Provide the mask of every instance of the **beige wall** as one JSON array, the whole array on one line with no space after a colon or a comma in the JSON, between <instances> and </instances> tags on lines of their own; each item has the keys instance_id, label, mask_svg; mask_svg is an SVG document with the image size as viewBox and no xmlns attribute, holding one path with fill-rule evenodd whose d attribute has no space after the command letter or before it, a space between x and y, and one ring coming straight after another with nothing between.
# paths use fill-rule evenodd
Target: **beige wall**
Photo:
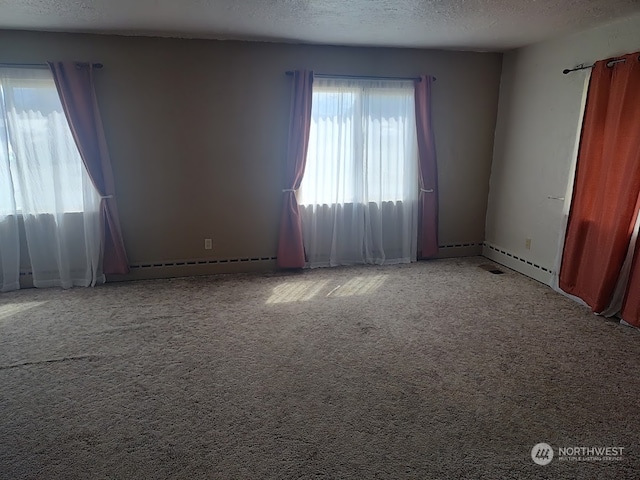
<instances>
[{"instance_id":1,"label":"beige wall","mask_svg":"<svg viewBox=\"0 0 640 480\"><path fill-rule=\"evenodd\" d=\"M581 107L589 72L585 70L564 75L562 71L582 63L588 65L597 60L640 50L640 14L614 23L534 45L505 54L501 83L498 119L496 129L486 228L486 241L495 247L551 271L555 268L555 259L562 233L564 216L568 211L570 200L566 192L573 173L575 147L580 125ZM485 248L485 254L543 282L550 282L551 274L526 263ZM526 248L526 238L531 238L531 249ZM547 197L566 197L564 202Z\"/></svg>"},{"instance_id":2,"label":"beige wall","mask_svg":"<svg viewBox=\"0 0 640 480\"><path fill-rule=\"evenodd\" d=\"M288 126L290 81L284 71L299 68L310 68L323 73L410 76L425 73L437 76L434 91L434 120L439 164L441 244L483 242L485 218L502 55L496 54L417 50L348 48L241 42L231 42L2 31L0 35L0 62L42 62L51 58L101 61L106 67L97 74L97 89L113 164L125 243L132 263L212 258L275 257ZM158 270L155 275L191 274L230 270L228 265ZM214 238L214 251L203 249L203 238Z\"/></svg>"}]
</instances>

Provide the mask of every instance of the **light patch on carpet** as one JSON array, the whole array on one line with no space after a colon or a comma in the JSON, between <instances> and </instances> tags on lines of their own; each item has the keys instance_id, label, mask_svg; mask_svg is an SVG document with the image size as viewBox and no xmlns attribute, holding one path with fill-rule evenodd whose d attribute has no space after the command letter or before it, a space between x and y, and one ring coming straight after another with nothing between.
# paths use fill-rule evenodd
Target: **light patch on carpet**
<instances>
[{"instance_id":1,"label":"light patch on carpet","mask_svg":"<svg viewBox=\"0 0 640 480\"><path fill-rule=\"evenodd\" d=\"M366 277L361 276L359 277L355 277L350 280L343 286L336 291L333 296L338 297L360 296L374 293L385 281L385 275L376 275L378 276Z\"/></svg>"},{"instance_id":2,"label":"light patch on carpet","mask_svg":"<svg viewBox=\"0 0 640 480\"><path fill-rule=\"evenodd\" d=\"M324 280L322 281L306 281L286 282L273 288L273 292L266 302L268 304L286 303L308 301L317 295L325 286L328 282L328 280Z\"/></svg>"},{"instance_id":3,"label":"light patch on carpet","mask_svg":"<svg viewBox=\"0 0 640 480\"><path fill-rule=\"evenodd\" d=\"M47 302L36 301L31 302L11 303L0 306L0 320L2 319L9 318L16 314L42 305Z\"/></svg>"}]
</instances>

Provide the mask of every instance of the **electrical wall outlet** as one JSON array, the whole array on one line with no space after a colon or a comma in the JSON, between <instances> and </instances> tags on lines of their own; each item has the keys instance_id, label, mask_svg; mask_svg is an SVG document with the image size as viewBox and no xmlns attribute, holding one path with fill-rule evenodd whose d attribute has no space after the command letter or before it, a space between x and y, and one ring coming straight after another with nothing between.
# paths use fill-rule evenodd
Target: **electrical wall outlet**
<instances>
[{"instance_id":1,"label":"electrical wall outlet","mask_svg":"<svg viewBox=\"0 0 640 480\"><path fill-rule=\"evenodd\" d=\"M525 248L528 250L532 249L531 248L531 241L533 241L529 238L528 238L526 239L525 240Z\"/></svg>"},{"instance_id":2,"label":"electrical wall outlet","mask_svg":"<svg viewBox=\"0 0 640 480\"><path fill-rule=\"evenodd\" d=\"M210 250L213 248L212 239L210 238L205 238L204 241L204 249L206 250Z\"/></svg>"}]
</instances>

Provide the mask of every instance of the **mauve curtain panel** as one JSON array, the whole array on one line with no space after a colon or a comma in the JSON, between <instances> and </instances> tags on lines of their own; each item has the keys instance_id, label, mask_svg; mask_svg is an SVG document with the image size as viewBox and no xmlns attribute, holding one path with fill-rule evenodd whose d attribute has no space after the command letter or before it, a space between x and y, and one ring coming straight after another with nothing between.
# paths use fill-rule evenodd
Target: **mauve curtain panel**
<instances>
[{"instance_id":1,"label":"mauve curtain panel","mask_svg":"<svg viewBox=\"0 0 640 480\"><path fill-rule=\"evenodd\" d=\"M416 125L418 140L419 170L420 193L419 200L418 235L418 245L417 250L418 258L427 258L435 256L438 252L438 190L437 167L435 143L432 125L431 108L431 96L433 77L429 76L421 76L419 81L415 81L415 105Z\"/></svg>"},{"instance_id":2,"label":"mauve curtain panel","mask_svg":"<svg viewBox=\"0 0 640 480\"><path fill-rule=\"evenodd\" d=\"M102 123L95 92L93 76L94 66L90 63L66 62L48 62L69 124L85 167L93 183L101 197L100 211L103 219L104 250L103 261L103 272L109 274L124 274L129 272L128 262L121 231L115 193L113 174Z\"/></svg>"},{"instance_id":3,"label":"mauve curtain panel","mask_svg":"<svg viewBox=\"0 0 640 480\"><path fill-rule=\"evenodd\" d=\"M304 174L310 129L312 98L313 72L305 70L294 71L288 142L288 150L286 162L286 185L283 191L284 197L280 225L277 258L277 267L282 268L302 268L305 264L305 257L302 232L302 224L299 207L296 198L296 192L299 188Z\"/></svg>"},{"instance_id":4,"label":"mauve curtain panel","mask_svg":"<svg viewBox=\"0 0 640 480\"><path fill-rule=\"evenodd\" d=\"M598 61L594 66L589 86L575 176L573 197L569 217L559 280L560 289L584 300L595 313L602 312L610 303L627 252L638 211L637 199L640 193L640 64L637 53L624 56L624 61L613 63L609 60ZM639 273L635 272L632 276L637 292L640 285ZM638 301L638 292L627 296L627 303L634 298Z\"/></svg>"}]
</instances>

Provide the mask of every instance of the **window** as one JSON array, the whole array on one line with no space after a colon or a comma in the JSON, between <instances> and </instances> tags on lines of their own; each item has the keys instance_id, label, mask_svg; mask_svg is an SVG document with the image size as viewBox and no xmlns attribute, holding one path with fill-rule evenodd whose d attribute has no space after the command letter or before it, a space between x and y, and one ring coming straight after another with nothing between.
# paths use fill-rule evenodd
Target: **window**
<instances>
[{"instance_id":1,"label":"window","mask_svg":"<svg viewBox=\"0 0 640 480\"><path fill-rule=\"evenodd\" d=\"M395 202L417 198L417 152L413 81L348 80L344 79L315 78L313 88L311 127L305 172L299 195L299 203L303 205L325 205L362 202Z\"/></svg>"},{"instance_id":2,"label":"window","mask_svg":"<svg viewBox=\"0 0 640 480\"><path fill-rule=\"evenodd\" d=\"M329 266L362 263L404 263L416 260L418 196L418 161L414 98L414 83L410 81L355 80L351 79L314 78L311 119L305 171L297 198L300 205L304 248L308 266Z\"/></svg>"},{"instance_id":3,"label":"window","mask_svg":"<svg viewBox=\"0 0 640 480\"><path fill-rule=\"evenodd\" d=\"M84 167L67 122L51 73L46 69L0 68L0 192L0 214L24 213L37 214L60 212L83 212L83 185Z\"/></svg>"}]
</instances>

